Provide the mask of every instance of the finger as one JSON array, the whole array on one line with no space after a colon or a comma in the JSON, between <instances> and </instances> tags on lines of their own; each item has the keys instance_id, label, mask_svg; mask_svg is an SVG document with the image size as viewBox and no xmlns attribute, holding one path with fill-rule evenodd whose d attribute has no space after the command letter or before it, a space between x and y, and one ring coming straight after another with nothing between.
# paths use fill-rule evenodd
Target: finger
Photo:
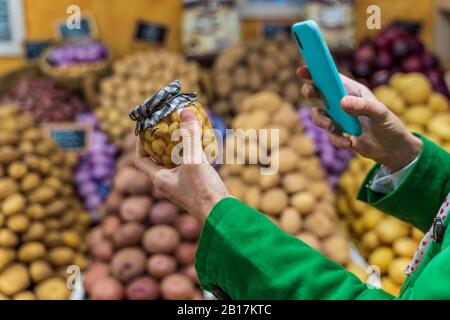
<instances>
[{"instance_id":1,"label":"finger","mask_svg":"<svg viewBox=\"0 0 450 320\"><path fill-rule=\"evenodd\" d=\"M345 96L341 101L341 105L344 110L348 113L352 115L359 116L366 116L372 120L376 122L380 122L384 121L387 117L389 112L387 108L381 103L377 101L359 97L349 96Z\"/></svg>"},{"instance_id":2,"label":"finger","mask_svg":"<svg viewBox=\"0 0 450 320\"><path fill-rule=\"evenodd\" d=\"M307 66L302 66L298 68L297 67L296 72L297 76L301 79L310 80L312 80L311 74L310 74L308 69Z\"/></svg>"},{"instance_id":3,"label":"finger","mask_svg":"<svg viewBox=\"0 0 450 320\"><path fill-rule=\"evenodd\" d=\"M335 134L331 134L329 137L329 141L335 146L339 148L347 148L345 149L351 148L352 144L352 142L349 138L339 135Z\"/></svg>"},{"instance_id":4,"label":"finger","mask_svg":"<svg viewBox=\"0 0 450 320\"><path fill-rule=\"evenodd\" d=\"M181 113L181 120L180 127L181 133L183 140L183 164L201 164L204 159L204 155L202 147L201 136L201 129L198 122L192 109L188 108L184 108Z\"/></svg>"},{"instance_id":5,"label":"finger","mask_svg":"<svg viewBox=\"0 0 450 320\"><path fill-rule=\"evenodd\" d=\"M135 165L138 169L146 174L152 181L156 174L156 173L165 168L162 168L164 167L158 165L153 161L150 159L141 142L138 140L136 144L135 161Z\"/></svg>"},{"instance_id":6,"label":"finger","mask_svg":"<svg viewBox=\"0 0 450 320\"><path fill-rule=\"evenodd\" d=\"M316 107L311 110L311 116L314 123L317 126L331 132L334 130L334 126L332 121L325 113L324 109Z\"/></svg>"},{"instance_id":7,"label":"finger","mask_svg":"<svg viewBox=\"0 0 450 320\"><path fill-rule=\"evenodd\" d=\"M301 91L302 95L306 98L311 98L318 97L318 96L317 92L312 84L303 84Z\"/></svg>"}]
</instances>

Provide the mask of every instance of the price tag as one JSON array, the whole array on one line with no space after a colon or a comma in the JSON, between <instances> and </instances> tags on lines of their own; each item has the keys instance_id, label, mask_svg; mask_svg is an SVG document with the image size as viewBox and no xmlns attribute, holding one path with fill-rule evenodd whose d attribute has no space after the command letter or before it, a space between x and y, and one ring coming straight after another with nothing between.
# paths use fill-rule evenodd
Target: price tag
<instances>
[{"instance_id":1,"label":"price tag","mask_svg":"<svg viewBox=\"0 0 450 320\"><path fill-rule=\"evenodd\" d=\"M90 140L92 128L88 124L66 123L53 123L51 124L47 124L43 126L48 135L55 140L59 147L67 151L74 151L82 153L89 151L90 147Z\"/></svg>"},{"instance_id":2,"label":"price tag","mask_svg":"<svg viewBox=\"0 0 450 320\"><path fill-rule=\"evenodd\" d=\"M52 41L50 40L36 40L34 41L24 41L23 48L24 46L24 52L26 59L30 60L34 60L40 57L44 50L50 46L51 44L52 46Z\"/></svg>"},{"instance_id":3,"label":"price tag","mask_svg":"<svg viewBox=\"0 0 450 320\"><path fill-rule=\"evenodd\" d=\"M136 25L135 34L135 40L145 42L158 45L164 45L166 41L167 31L167 27L165 26L146 21L138 21Z\"/></svg>"},{"instance_id":4,"label":"price tag","mask_svg":"<svg viewBox=\"0 0 450 320\"><path fill-rule=\"evenodd\" d=\"M279 35L288 36L292 35L291 34L291 26L290 24L280 23L267 23L262 26L262 33L264 38L267 39L272 39Z\"/></svg>"},{"instance_id":5,"label":"price tag","mask_svg":"<svg viewBox=\"0 0 450 320\"><path fill-rule=\"evenodd\" d=\"M98 33L96 25L94 20L90 15L85 15L80 18L80 23L78 28L73 28L73 26L69 27L66 23L66 20L57 23L57 34L59 38L66 40L76 38L96 38Z\"/></svg>"}]
</instances>

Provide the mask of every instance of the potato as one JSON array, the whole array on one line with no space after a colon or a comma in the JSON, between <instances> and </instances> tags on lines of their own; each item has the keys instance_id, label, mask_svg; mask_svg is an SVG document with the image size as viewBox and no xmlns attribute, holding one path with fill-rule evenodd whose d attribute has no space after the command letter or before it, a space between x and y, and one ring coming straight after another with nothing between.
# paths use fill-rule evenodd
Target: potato
<instances>
[{"instance_id":1,"label":"potato","mask_svg":"<svg viewBox=\"0 0 450 320\"><path fill-rule=\"evenodd\" d=\"M122 204L120 209L120 213L121 217L124 221L141 221L145 220L148 216L152 203L148 196L133 196L125 199Z\"/></svg>"},{"instance_id":2,"label":"potato","mask_svg":"<svg viewBox=\"0 0 450 320\"><path fill-rule=\"evenodd\" d=\"M148 253L170 253L174 251L178 245L180 241L180 237L175 228L165 225L155 225L146 230L142 239L144 247Z\"/></svg>"},{"instance_id":3,"label":"potato","mask_svg":"<svg viewBox=\"0 0 450 320\"><path fill-rule=\"evenodd\" d=\"M272 159L274 159L274 157L279 157L279 170L281 173L285 173L293 170L297 167L297 163L298 157L294 150L288 147L281 147L277 154L276 152L271 154Z\"/></svg>"},{"instance_id":4,"label":"potato","mask_svg":"<svg viewBox=\"0 0 450 320\"><path fill-rule=\"evenodd\" d=\"M346 237L341 234L336 234L323 239L322 245L323 251L326 256L332 260L342 265L346 264L350 260L349 251L350 253L349 241Z\"/></svg>"},{"instance_id":5,"label":"potato","mask_svg":"<svg viewBox=\"0 0 450 320\"><path fill-rule=\"evenodd\" d=\"M193 283L191 279L185 275L176 273L177 274L172 274L162 279L160 287L162 299L173 300L182 300L191 299L195 292Z\"/></svg>"},{"instance_id":6,"label":"potato","mask_svg":"<svg viewBox=\"0 0 450 320\"><path fill-rule=\"evenodd\" d=\"M401 287L392 281L390 278L386 277L382 277L381 281L382 289L388 293L397 297L400 295L400 291Z\"/></svg>"},{"instance_id":7,"label":"potato","mask_svg":"<svg viewBox=\"0 0 450 320\"><path fill-rule=\"evenodd\" d=\"M235 177L228 177L230 178L225 178L223 181L225 185L231 194L235 197L239 199L243 199L245 192L247 188L245 184L239 179Z\"/></svg>"},{"instance_id":8,"label":"potato","mask_svg":"<svg viewBox=\"0 0 450 320\"><path fill-rule=\"evenodd\" d=\"M83 280L84 288L88 294L91 294L93 286L94 286L95 282L102 278L110 275L110 270L108 265L104 263L98 262L93 262L89 267L83 275Z\"/></svg>"},{"instance_id":9,"label":"potato","mask_svg":"<svg viewBox=\"0 0 450 320\"><path fill-rule=\"evenodd\" d=\"M251 184L256 184L259 182L260 174L260 169L259 167L255 165L256 166L245 166L242 171L242 178L244 182Z\"/></svg>"},{"instance_id":10,"label":"potato","mask_svg":"<svg viewBox=\"0 0 450 320\"><path fill-rule=\"evenodd\" d=\"M389 265L394 258L394 255L393 250L387 247L378 247L371 253L368 260L370 265L375 265L379 267L382 273L386 272Z\"/></svg>"},{"instance_id":11,"label":"potato","mask_svg":"<svg viewBox=\"0 0 450 320\"><path fill-rule=\"evenodd\" d=\"M94 284L92 288L90 298L94 300L121 300L124 298L125 294L123 286L118 280L110 276L106 276L99 279Z\"/></svg>"},{"instance_id":12,"label":"potato","mask_svg":"<svg viewBox=\"0 0 450 320\"><path fill-rule=\"evenodd\" d=\"M361 281L361 282L366 283L368 279L368 274L367 274L365 269L358 265L352 262L346 266L346 270L352 273L358 277Z\"/></svg>"},{"instance_id":13,"label":"potato","mask_svg":"<svg viewBox=\"0 0 450 320\"><path fill-rule=\"evenodd\" d=\"M119 212L121 206L123 201L123 195L115 190L112 190L109 194L105 202L105 206L107 213L112 214Z\"/></svg>"},{"instance_id":14,"label":"potato","mask_svg":"<svg viewBox=\"0 0 450 320\"><path fill-rule=\"evenodd\" d=\"M243 201L248 205L253 208L258 210L261 202L261 192L259 187L257 186L250 186L245 193L243 197Z\"/></svg>"},{"instance_id":15,"label":"potato","mask_svg":"<svg viewBox=\"0 0 450 320\"><path fill-rule=\"evenodd\" d=\"M106 240L102 240L98 242L91 248L91 255L96 259L103 262L109 262L113 256L114 252L114 250L113 246L111 242Z\"/></svg>"},{"instance_id":16,"label":"potato","mask_svg":"<svg viewBox=\"0 0 450 320\"><path fill-rule=\"evenodd\" d=\"M409 226L405 223L395 218L391 217L386 217L378 223L375 229L381 241L385 243L389 244L399 238L407 236L409 232Z\"/></svg>"},{"instance_id":17,"label":"potato","mask_svg":"<svg viewBox=\"0 0 450 320\"><path fill-rule=\"evenodd\" d=\"M280 177L276 174L272 174L274 175L261 175L259 181L259 186L260 186L262 190L264 190L277 186L279 182Z\"/></svg>"},{"instance_id":18,"label":"potato","mask_svg":"<svg viewBox=\"0 0 450 320\"><path fill-rule=\"evenodd\" d=\"M414 239L418 241L421 241L424 235L423 232L416 228L412 228L412 230L411 234Z\"/></svg>"},{"instance_id":19,"label":"potato","mask_svg":"<svg viewBox=\"0 0 450 320\"><path fill-rule=\"evenodd\" d=\"M46 251L45 247L42 243L35 241L30 241L32 242L27 242L21 245L18 250L18 259L22 262L29 263L35 260L40 259L45 257Z\"/></svg>"},{"instance_id":20,"label":"potato","mask_svg":"<svg viewBox=\"0 0 450 320\"><path fill-rule=\"evenodd\" d=\"M30 281L27 269L24 264L13 264L3 271L0 275L0 292L9 296L13 295L28 288Z\"/></svg>"},{"instance_id":21,"label":"potato","mask_svg":"<svg viewBox=\"0 0 450 320\"><path fill-rule=\"evenodd\" d=\"M127 248L121 249L115 253L111 261L111 270L113 275L119 279L123 281L128 281L144 273L146 257L143 251L138 248L132 248Z\"/></svg>"},{"instance_id":22,"label":"potato","mask_svg":"<svg viewBox=\"0 0 450 320\"><path fill-rule=\"evenodd\" d=\"M145 174L132 167L124 167L118 171L114 179L114 187L117 191L121 193L135 194L144 194L148 192L151 188L151 183L149 179L145 175Z\"/></svg>"},{"instance_id":23,"label":"potato","mask_svg":"<svg viewBox=\"0 0 450 320\"><path fill-rule=\"evenodd\" d=\"M292 193L293 193L305 190L307 186L307 181L304 176L304 175L299 172L295 172L284 175L281 182L283 187L287 192Z\"/></svg>"},{"instance_id":24,"label":"potato","mask_svg":"<svg viewBox=\"0 0 450 320\"><path fill-rule=\"evenodd\" d=\"M429 106L432 111L437 112L444 112L448 110L448 103L447 98L443 95L439 93L434 92L429 96L427 105Z\"/></svg>"},{"instance_id":25,"label":"potato","mask_svg":"<svg viewBox=\"0 0 450 320\"><path fill-rule=\"evenodd\" d=\"M53 230L46 233L45 237L44 235L43 243L48 247L54 247L62 245L63 241L61 233Z\"/></svg>"},{"instance_id":26,"label":"potato","mask_svg":"<svg viewBox=\"0 0 450 320\"><path fill-rule=\"evenodd\" d=\"M287 206L288 202L288 198L286 194L283 189L279 188L273 188L266 191L262 194L261 201L261 209L264 213L271 214L276 214L274 215L280 214L283 209Z\"/></svg>"},{"instance_id":27,"label":"potato","mask_svg":"<svg viewBox=\"0 0 450 320\"><path fill-rule=\"evenodd\" d=\"M52 276L53 272L52 268L47 261L43 260L36 260L32 262L31 261L29 268L29 273L31 278L33 282L37 283L48 278Z\"/></svg>"},{"instance_id":28,"label":"potato","mask_svg":"<svg viewBox=\"0 0 450 320\"><path fill-rule=\"evenodd\" d=\"M280 216L280 220L279 224L281 229L286 232L290 234L294 234L298 232L302 226L302 218L300 214L295 208L291 207L286 207L282 212Z\"/></svg>"},{"instance_id":29,"label":"potato","mask_svg":"<svg viewBox=\"0 0 450 320\"><path fill-rule=\"evenodd\" d=\"M142 237L144 233L145 229L144 225L136 222L128 222L119 227L117 231L114 233L113 238L114 245L118 248L122 248L123 247L139 245L141 242Z\"/></svg>"},{"instance_id":30,"label":"potato","mask_svg":"<svg viewBox=\"0 0 450 320\"><path fill-rule=\"evenodd\" d=\"M24 196L21 194L17 193L9 196L3 201L1 208L3 212L7 215L13 215L17 213L22 212L25 208L26 204L26 200Z\"/></svg>"},{"instance_id":31,"label":"potato","mask_svg":"<svg viewBox=\"0 0 450 320\"><path fill-rule=\"evenodd\" d=\"M178 207L174 204L168 201L164 200L163 201L159 201L150 209L150 213L149 218L151 223L156 224L173 224L176 219L178 215Z\"/></svg>"},{"instance_id":32,"label":"potato","mask_svg":"<svg viewBox=\"0 0 450 320\"><path fill-rule=\"evenodd\" d=\"M369 209L363 213L362 217L365 227L367 230L371 230L375 228L379 222L383 219L384 215L383 213L378 210L374 208Z\"/></svg>"},{"instance_id":33,"label":"potato","mask_svg":"<svg viewBox=\"0 0 450 320\"><path fill-rule=\"evenodd\" d=\"M395 259L391 261L388 267L387 271L390 279L398 285L401 285L406 279L406 275L405 271L404 271L407 265L409 264L410 260L409 258L400 257Z\"/></svg>"},{"instance_id":34,"label":"potato","mask_svg":"<svg viewBox=\"0 0 450 320\"><path fill-rule=\"evenodd\" d=\"M418 247L417 241L407 237L403 237L405 238L400 238L394 241L393 245L393 249L395 253L401 256L406 257L413 257Z\"/></svg>"},{"instance_id":35,"label":"potato","mask_svg":"<svg viewBox=\"0 0 450 320\"><path fill-rule=\"evenodd\" d=\"M18 243L18 238L16 234L10 230L5 228L1 228L3 229L0 229L0 247L15 247Z\"/></svg>"},{"instance_id":36,"label":"potato","mask_svg":"<svg viewBox=\"0 0 450 320\"><path fill-rule=\"evenodd\" d=\"M58 267L68 265L72 263L74 258L74 253L73 249L67 247L59 246L60 247L52 248L48 253L48 259L50 263L54 266Z\"/></svg>"},{"instance_id":37,"label":"potato","mask_svg":"<svg viewBox=\"0 0 450 320\"><path fill-rule=\"evenodd\" d=\"M29 173L23 177L21 181L21 190L24 192L28 192L34 189L40 185L41 180L39 175L35 173Z\"/></svg>"},{"instance_id":38,"label":"potato","mask_svg":"<svg viewBox=\"0 0 450 320\"><path fill-rule=\"evenodd\" d=\"M7 224L8 228L17 233L21 233L25 232L28 228L30 223L28 219L25 215L21 214L16 214L13 216L9 217L6 224Z\"/></svg>"},{"instance_id":39,"label":"potato","mask_svg":"<svg viewBox=\"0 0 450 320\"><path fill-rule=\"evenodd\" d=\"M130 300L157 300L159 297L159 287L157 282L153 279L147 276L143 276L135 279L130 282L126 289L126 297Z\"/></svg>"},{"instance_id":40,"label":"potato","mask_svg":"<svg viewBox=\"0 0 450 320\"><path fill-rule=\"evenodd\" d=\"M0 248L0 272L11 262L15 260L16 255L15 251L13 249L5 248Z\"/></svg>"},{"instance_id":41,"label":"potato","mask_svg":"<svg viewBox=\"0 0 450 320\"><path fill-rule=\"evenodd\" d=\"M14 179L8 178L10 177L6 177L4 178L0 178L0 200L8 197L14 194L18 191L18 186Z\"/></svg>"},{"instance_id":42,"label":"potato","mask_svg":"<svg viewBox=\"0 0 450 320\"><path fill-rule=\"evenodd\" d=\"M23 291L18 293L13 296L13 300L36 300L36 297L34 293L30 291Z\"/></svg>"},{"instance_id":43,"label":"potato","mask_svg":"<svg viewBox=\"0 0 450 320\"><path fill-rule=\"evenodd\" d=\"M378 247L380 244L379 239L377 234L374 230L370 230L372 231L367 232L362 236L360 244L363 249L366 250L371 251Z\"/></svg>"},{"instance_id":44,"label":"potato","mask_svg":"<svg viewBox=\"0 0 450 320\"><path fill-rule=\"evenodd\" d=\"M67 300L70 296L70 292L66 285L66 281L60 278L50 278L41 282L36 286L35 291L36 295L39 300Z\"/></svg>"},{"instance_id":45,"label":"potato","mask_svg":"<svg viewBox=\"0 0 450 320\"><path fill-rule=\"evenodd\" d=\"M27 165L23 162L19 162L21 161L17 162L14 162L8 166L8 175L13 178L18 179L24 177L28 170Z\"/></svg>"},{"instance_id":46,"label":"potato","mask_svg":"<svg viewBox=\"0 0 450 320\"><path fill-rule=\"evenodd\" d=\"M182 214L175 222L175 227L183 240L189 240L194 241L198 239L200 235L201 229L202 227L198 220L192 216L188 214Z\"/></svg>"},{"instance_id":47,"label":"potato","mask_svg":"<svg viewBox=\"0 0 450 320\"><path fill-rule=\"evenodd\" d=\"M336 224L325 214L319 212L315 212L307 216L304 223L304 226L307 231L310 231L315 234L320 238L328 236L333 233L334 229L337 228Z\"/></svg>"},{"instance_id":48,"label":"potato","mask_svg":"<svg viewBox=\"0 0 450 320\"><path fill-rule=\"evenodd\" d=\"M401 85L398 90L400 94L403 98L408 104L417 104L424 103L430 95L432 90L429 82L427 78L423 74L417 73L411 73L406 75L405 76Z\"/></svg>"},{"instance_id":49,"label":"potato","mask_svg":"<svg viewBox=\"0 0 450 320\"><path fill-rule=\"evenodd\" d=\"M321 244L317 236L311 232L303 231L303 232L296 234L296 237L303 241L308 245L315 249L320 251L322 248L321 249Z\"/></svg>"},{"instance_id":50,"label":"potato","mask_svg":"<svg viewBox=\"0 0 450 320\"><path fill-rule=\"evenodd\" d=\"M53 188L48 186L41 186L29 194L29 201L34 202L42 204L46 203L55 197L57 193L56 189Z\"/></svg>"},{"instance_id":51,"label":"potato","mask_svg":"<svg viewBox=\"0 0 450 320\"><path fill-rule=\"evenodd\" d=\"M182 265L192 264L194 262L196 253L197 245L193 243L187 242L182 242L177 248L175 251L175 256L179 263Z\"/></svg>"},{"instance_id":52,"label":"potato","mask_svg":"<svg viewBox=\"0 0 450 320\"><path fill-rule=\"evenodd\" d=\"M302 214L306 214L310 212L314 208L315 204L316 201L314 197L311 193L306 191L307 192L300 192L296 193L291 197L290 201L291 205L295 208Z\"/></svg>"},{"instance_id":53,"label":"potato","mask_svg":"<svg viewBox=\"0 0 450 320\"><path fill-rule=\"evenodd\" d=\"M169 255L163 254L154 254L148 258L146 265L147 267L147 272L152 276L158 279L162 278L170 274L175 272L177 268L177 262L174 257Z\"/></svg>"},{"instance_id":54,"label":"potato","mask_svg":"<svg viewBox=\"0 0 450 320\"><path fill-rule=\"evenodd\" d=\"M38 204L30 204L26 209L26 214L32 219L34 219L38 220L42 219L46 216L46 212L44 207L42 205Z\"/></svg>"}]
</instances>

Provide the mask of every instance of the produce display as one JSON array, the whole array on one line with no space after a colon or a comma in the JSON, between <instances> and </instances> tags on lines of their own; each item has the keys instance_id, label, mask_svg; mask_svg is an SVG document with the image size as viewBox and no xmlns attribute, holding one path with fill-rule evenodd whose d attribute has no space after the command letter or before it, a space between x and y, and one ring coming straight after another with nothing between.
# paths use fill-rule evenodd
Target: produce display
<instances>
[{"instance_id":1,"label":"produce display","mask_svg":"<svg viewBox=\"0 0 450 320\"><path fill-rule=\"evenodd\" d=\"M190 108L194 113L199 123L201 134L202 146L211 163L217 155L218 149L216 141L216 137L208 117L202 105L198 102L196 94L183 94L181 91L181 84L178 80L173 82L161 89L148 99L133 109L130 113L130 118L136 122L136 131L145 150L153 161L168 168L172 168L181 163L183 150L178 150L177 145L181 145L182 139L180 129L180 114L183 108ZM172 138L177 130L179 134L178 138L175 142ZM176 101L173 97L177 97Z\"/></svg>"},{"instance_id":2,"label":"produce display","mask_svg":"<svg viewBox=\"0 0 450 320\"><path fill-rule=\"evenodd\" d=\"M3 103L13 103L18 106L21 110L32 112L35 119L39 122L63 122L72 121L78 113L80 113L86 106L85 102L73 93L56 85L50 78L44 77L23 80L12 92L3 99Z\"/></svg>"},{"instance_id":3,"label":"produce display","mask_svg":"<svg viewBox=\"0 0 450 320\"><path fill-rule=\"evenodd\" d=\"M77 118L77 122L89 124L92 129L90 151L86 154L81 154L75 173L75 180L77 191L83 201L85 209L89 211L95 220L97 219L96 208L97 210L108 195L115 171L115 158L117 154L117 147L109 142L106 134L100 131L97 118L91 113L82 113Z\"/></svg>"},{"instance_id":4,"label":"produce display","mask_svg":"<svg viewBox=\"0 0 450 320\"><path fill-rule=\"evenodd\" d=\"M335 207L335 195L326 180L325 173L321 166L320 161L315 155L315 146L312 140L305 135L294 110L289 102L283 100L274 92L265 91L251 96L244 100L240 107L241 113L232 120L232 128L246 130L251 128L258 129L268 128L279 129L279 149L270 149L271 143L267 143L262 139L257 141L236 139L234 135L226 138L226 149L234 150L234 154L240 155L248 163L250 158L249 152L268 146L272 161L279 159L278 170L275 174L267 175L262 175L260 171L261 166L257 164L226 164L220 167L219 172L231 194L253 207L261 211L284 231L301 239L312 247L317 249L333 260L354 270L360 270L350 259L349 240L341 229Z\"/></svg>"},{"instance_id":5,"label":"produce display","mask_svg":"<svg viewBox=\"0 0 450 320\"><path fill-rule=\"evenodd\" d=\"M226 123L230 123L233 116L241 111L242 101L251 94L261 91L274 91L279 94L286 100L294 105L298 105L301 101L301 96L295 70L301 63L300 55L294 41L286 38L282 37L271 40L262 40L244 44L230 48L218 57L212 71L212 79L214 95L212 106L213 111L223 116Z\"/></svg>"},{"instance_id":6,"label":"produce display","mask_svg":"<svg viewBox=\"0 0 450 320\"><path fill-rule=\"evenodd\" d=\"M398 295L401 286L406 276L403 271L415 252L423 236L422 232L395 218L387 215L364 203L356 200L356 194L370 168L375 164L371 160L358 157L350 162L349 169L342 177L339 185L338 210L346 222L348 231L354 239L361 253L370 264L379 266L382 276L382 284L384 289L393 294ZM408 74L394 74L387 85L378 87L374 91L376 97L398 115L411 131L421 133L446 149L450 151L450 115L448 111L448 102L445 96L432 90L431 85L422 73L412 73Z\"/></svg>"},{"instance_id":7,"label":"produce display","mask_svg":"<svg viewBox=\"0 0 450 320\"><path fill-rule=\"evenodd\" d=\"M316 155L320 158L322 166L327 174L328 181L334 190L337 187L341 174L346 170L348 163L354 155L351 151L333 146L328 140L329 134L327 131L316 126L312 121L310 109L309 107L301 107L298 111L305 134L313 140L315 144Z\"/></svg>"},{"instance_id":8,"label":"produce display","mask_svg":"<svg viewBox=\"0 0 450 320\"><path fill-rule=\"evenodd\" d=\"M128 134L134 131L134 123L129 119L128 114L130 110L160 89L175 79L181 80L184 92L197 92L199 96L199 102L203 105L207 105L208 99L203 87L204 79L202 69L194 62L188 61L181 55L163 50L149 50L129 55L116 61L113 66L113 74L109 77L103 79L100 84L100 105L96 110L96 114L100 121L100 128L107 133L113 143L120 146Z\"/></svg>"},{"instance_id":9,"label":"produce display","mask_svg":"<svg viewBox=\"0 0 450 320\"><path fill-rule=\"evenodd\" d=\"M417 35L408 32L403 28L396 25L392 25L384 30L374 39L369 39L361 43L354 53L351 69L352 73L362 82L373 88L387 83L392 74L399 72L411 73L412 72L419 72L424 73L431 82L434 90L445 95L450 99L450 94L445 82L444 71L437 58L424 47Z\"/></svg>"},{"instance_id":10,"label":"produce display","mask_svg":"<svg viewBox=\"0 0 450 320\"><path fill-rule=\"evenodd\" d=\"M197 283L194 264L196 245L202 226L196 219L184 212L153 190L149 179L134 167L134 150L137 137L129 136L126 151L117 163L117 171L111 191L102 209L103 213L101 223L90 231L87 238L89 249L93 262L84 274L84 286L89 299L119 299L142 300L167 299L201 299L202 295Z\"/></svg>"},{"instance_id":11,"label":"produce display","mask_svg":"<svg viewBox=\"0 0 450 320\"><path fill-rule=\"evenodd\" d=\"M83 211L72 186L72 174L78 158L75 154L62 152L52 140L39 128L35 126L31 113L19 114L14 106L2 106L0 110L0 277L0 295L13 299L68 299L71 293L66 284L66 266L77 265L82 269L88 264L84 254L85 246L84 239L86 230L90 222L90 215Z\"/></svg>"}]
</instances>

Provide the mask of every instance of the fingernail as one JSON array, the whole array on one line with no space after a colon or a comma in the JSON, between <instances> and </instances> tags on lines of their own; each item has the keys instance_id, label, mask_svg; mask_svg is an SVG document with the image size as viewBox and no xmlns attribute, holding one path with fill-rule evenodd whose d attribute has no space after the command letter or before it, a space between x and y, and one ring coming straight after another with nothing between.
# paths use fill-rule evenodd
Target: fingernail
<instances>
[{"instance_id":1,"label":"fingernail","mask_svg":"<svg viewBox=\"0 0 450 320\"><path fill-rule=\"evenodd\" d=\"M194 112L192 110L188 108L184 108L181 112L181 120L184 122L192 121L196 120Z\"/></svg>"}]
</instances>

